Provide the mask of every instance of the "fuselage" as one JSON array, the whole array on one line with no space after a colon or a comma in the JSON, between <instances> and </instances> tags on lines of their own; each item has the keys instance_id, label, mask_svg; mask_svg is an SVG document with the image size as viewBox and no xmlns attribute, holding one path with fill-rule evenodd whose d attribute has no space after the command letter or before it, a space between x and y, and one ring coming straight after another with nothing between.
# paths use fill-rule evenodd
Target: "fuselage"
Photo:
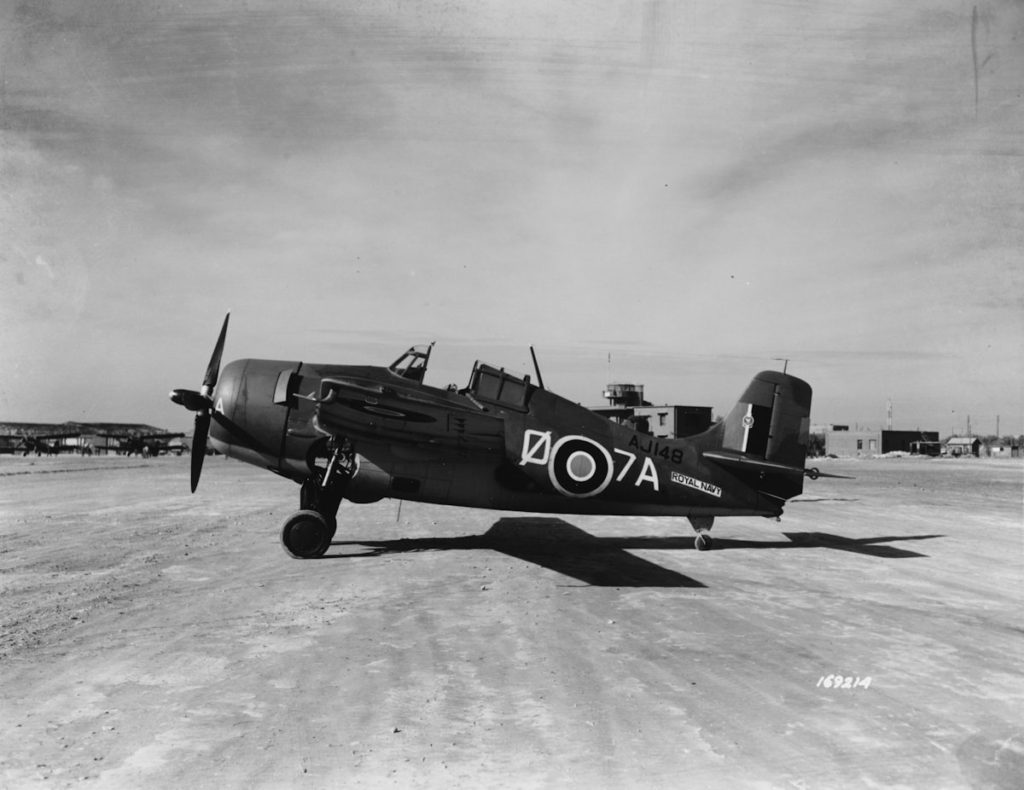
<instances>
[{"instance_id":1,"label":"fuselage","mask_svg":"<svg viewBox=\"0 0 1024 790\"><path fill-rule=\"evenodd\" d=\"M674 440L656 439L617 424L577 404L495 368L478 364L466 389L430 387L384 367L315 364L280 360L242 359L223 367L212 397L214 411L209 443L222 454L268 469L300 483L309 478L329 439L347 439L356 454L356 466L343 497L361 503L388 497L463 506L534 512L665 516L778 515L783 501L763 493L730 471L703 458L702 450L713 437Z\"/></svg>"}]
</instances>

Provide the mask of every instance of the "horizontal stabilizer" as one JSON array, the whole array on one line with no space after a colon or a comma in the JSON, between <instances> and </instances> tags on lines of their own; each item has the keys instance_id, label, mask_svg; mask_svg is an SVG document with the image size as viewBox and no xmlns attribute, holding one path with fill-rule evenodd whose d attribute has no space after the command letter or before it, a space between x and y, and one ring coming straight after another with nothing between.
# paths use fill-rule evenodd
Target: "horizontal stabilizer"
<instances>
[{"instance_id":1,"label":"horizontal stabilizer","mask_svg":"<svg viewBox=\"0 0 1024 790\"><path fill-rule=\"evenodd\" d=\"M761 471L777 473L790 473L802 477L805 471L803 467L797 467L779 463L767 461L761 458L752 457L737 453L721 450L709 450L702 453L703 457L716 462L721 465L751 471Z\"/></svg>"},{"instance_id":2,"label":"horizontal stabilizer","mask_svg":"<svg viewBox=\"0 0 1024 790\"><path fill-rule=\"evenodd\" d=\"M855 479L850 476L822 472L816 467L807 468L791 466L727 451L717 450L711 450L702 452L702 457L706 458L723 466L745 471L780 473L801 476L805 475L813 480L820 478Z\"/></svg>"},{"instance_id":3,"label":"horizontal stabilizer","mask_svg":"<svg viewBox=\"0 0 1024 790\"><path fill-rule=\"evenodd\" d=\"M812 480L820 478L851 479L857 479L852 476L821 472L818 468L813 467L805 470L806 475Z\"/></svg>"}]
</instances>

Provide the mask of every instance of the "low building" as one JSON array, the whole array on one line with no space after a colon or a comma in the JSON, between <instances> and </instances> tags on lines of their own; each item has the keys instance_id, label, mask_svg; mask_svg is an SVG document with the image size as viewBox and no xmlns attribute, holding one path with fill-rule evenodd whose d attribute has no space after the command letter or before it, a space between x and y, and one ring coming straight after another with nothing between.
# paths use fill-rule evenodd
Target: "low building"
<instances>
[{"instance_id":1,"label":"low building","mask_svg":"<svg viewBox=\"0 0 1024 790\"><path fill-rule=\"evenodd\" d=\"M942 455L943 446L941 441L914 441L910 443L910 453L916 455L922 455L936 457Z\"/></svg>"},{"instance_id":2,"label":"low building","mask_svg":"<svg viewBox=\"0 0 1024 790\"><path fill-rule=\"evenodd\" d=\"M883 430L881 445L883 454L891 452L900 452L915 453L914 445L917 445L919 454L922 447L926 448L939 445L939 433L935 431L928 431L914 430L910 431L896 430ZM926 443L935 443L932 446ZM932 454L925 451L924 454Z\"/></svg>"},{"instance_id":3,"label":"low building","mask_svg":"<svg viewBox=\"0 0 1024 790\"><path fill-rule=\"evenodd\" d=\"M845 425L833 425L825 434L825 454L841 457L855 457L881 455L889 453L898 453L938 455L941 447L938 431L904 430L851 430Z\"/></svg>"},{"instance_id":4,"label":"low building","mask_svg":"<svg viewBox=\"0 0 1024 790\"><path fill-rule=\"evenodd\" d=\"M825 454L840 457L863 457L881 454L882 438L882 432L878 430L870 431L831 430L825 433Z\"/></svg>"},{"instance_id":5,"label":"low building","mask_svg":"<svg viewBox=\"0 0 1024 790\"><path fill-rule=\"evenodd\" d=\"M617 383L606 385L603 395L609 402L608 407L596 407L591 410L617 423L658 438L681 438L696 435L710 428L713 422L712 407L677 405L656 405L644 400L644 385Z\"/></svg>"},{"instance_id":6,"label":"low building","mask_svg":"<svg viewBox=\"0 0 1024 790\"><path fill-rule=\"evenodd\" d=\"M634 416L640 421L646 421L648 433L657 438L679 438L691 436L702 433L712 425L712 407L669 405L660 406L646 405L633 408Z\"/></svg>"},{"instance_id":7,"label":"low building","mask_svg":"<svg viewBox=\"0 0 1024 790\"><path fill-rule=\"evenodd\" d=\"M980 452L981 440L974 437L952 437L946 443L946 454L954 457L967 456L971 456L978 457Z\"/></svg>"}]
</instances>

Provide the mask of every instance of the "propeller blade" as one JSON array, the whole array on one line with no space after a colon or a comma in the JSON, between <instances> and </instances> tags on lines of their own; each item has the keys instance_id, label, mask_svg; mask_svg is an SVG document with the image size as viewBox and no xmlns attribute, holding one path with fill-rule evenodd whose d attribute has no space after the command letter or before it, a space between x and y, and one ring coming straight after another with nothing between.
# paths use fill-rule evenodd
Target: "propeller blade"
<instances>
[{"instance_id":1,"label":"propeller blade","mask_svg":"<svg viewBox=\"0 0 1024 790\"><path fill-rule=\"evenodd\" d=\"M223 350L230 316L230 312L227 313L223 323L221 331L204 377L202 391L208 398L212 393L218 379L221 360Z\"/></svg>"},{"instance_id":2,"label":"propeller blade","mask_svg":"<svg viewBox=\"0 0 1024 790\"><path fill-rule=\"evenodd\" d=\"M211 418L209 412L201 412L196 415L194 433L191 452L191 489L192 493L196 492L206 452L206 446Z\"/></svg>"},{"instance_id":3,"label":"propeller blade","mask_svg":"<svg viewBox=\"0 0 1024 790\"><path fill-rule=\"evenodd\" d=\"M219 336L205 374L201 390L176 389L171 391L170 400L196 413L190 463L191 467L191 491L196 492L205 455L213 407L212 397L217 383L230 315L229 311L225 317Z\"/></svg>"}]
</instances>

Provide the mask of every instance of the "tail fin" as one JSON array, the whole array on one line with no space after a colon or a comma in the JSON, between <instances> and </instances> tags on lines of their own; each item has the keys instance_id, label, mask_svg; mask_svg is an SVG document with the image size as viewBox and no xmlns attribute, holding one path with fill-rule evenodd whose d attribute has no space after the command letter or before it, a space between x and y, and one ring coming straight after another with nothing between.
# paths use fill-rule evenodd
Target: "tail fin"
<instances>
[{"instance_id":1,"label":"tail fin","mask_svg":"<svg viewBox=\"0 0 1024 790\"><path fill-rule=\"evenodd\" d=\"M756 375L724 421L695 440L702 446L704 457L728 468L763 493L784 500L802 493L804 467L809 436L809 421L812 393L810 385L798 378L774 371L765 371Z\"/></svg>"}]
</instances>

